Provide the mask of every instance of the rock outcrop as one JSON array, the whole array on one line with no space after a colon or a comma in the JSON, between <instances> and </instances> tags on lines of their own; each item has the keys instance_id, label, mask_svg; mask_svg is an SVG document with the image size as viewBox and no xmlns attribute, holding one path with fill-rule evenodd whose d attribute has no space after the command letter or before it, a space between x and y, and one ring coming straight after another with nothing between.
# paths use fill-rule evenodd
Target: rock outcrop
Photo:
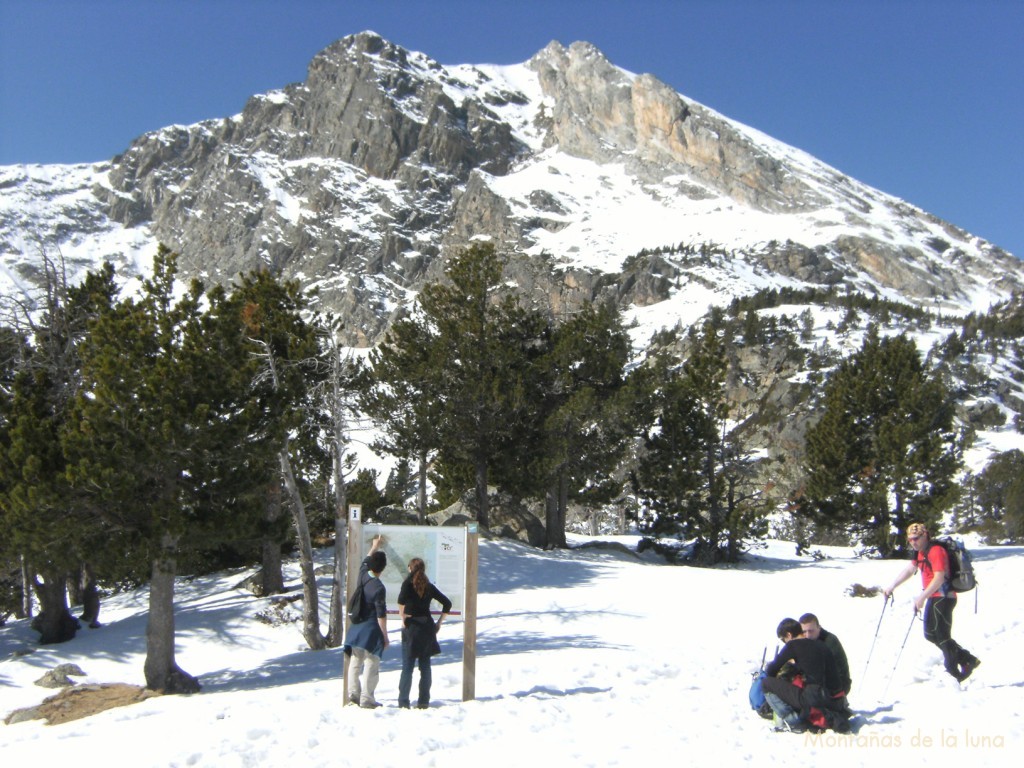
<instances>
[{"instance_id":1,"label":"rock outcrop","mask_svg":"<svg viewBox=\"0 0 1024 768\"><path fill-rule=\"evenodd\" d=\"M720 303L761 286L742 276L755 272L781 284L840 285L867 292L895 294L954 312L977 306L977 297L1006 298L1024 286L1024 271L1015 258L944 221L849 178L816 160L686 98L652 75L626 73L588 43L551 43L522 66L446 66L366 32L338 40L311 60L305 81L250 98L239 115L145 133L107 165L0 168L0 276L10 292L31 299L42 252L63 255L74 274L110 258L121 272L144 271L160 241L178 252L184 273L227 282L243 271L266 267L317 289L320 303L342 319L351 345L371 345L408 308L423 282L442 276L445 256L477 237L490 237L512 256L507 279L557 315L593 299L610 299L626 310L670 300ZM641 248L701 248L699 256L668 256L625 265Z\"/></svg>"}]
</instances>

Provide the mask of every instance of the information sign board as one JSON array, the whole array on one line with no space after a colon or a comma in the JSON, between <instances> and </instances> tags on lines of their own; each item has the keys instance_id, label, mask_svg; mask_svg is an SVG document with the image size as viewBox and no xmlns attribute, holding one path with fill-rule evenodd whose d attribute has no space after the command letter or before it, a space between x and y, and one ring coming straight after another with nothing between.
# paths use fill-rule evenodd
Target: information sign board
<instances>
[{"instance_id":1,"label":"information sign board","mask_svg":"<svg viewBox=\"0 0 1024 768\"><path fill-rule=\"evenodd\" d=\"M384 537L383 550L387 556L388 564L380 578L387 590L387 603L389 612L398 612L397 600L402 583L408 576L408 562L416 556L424 560L428 578L452 601L452 616L460 616L464 612L466 585L466 544L467 530L463 527L425 526L401 526L364 523L361 528L360 550L364 558L377 534ZM432 606L432 610L439 610L436 601Z\"/></svg>"}]
</instances>

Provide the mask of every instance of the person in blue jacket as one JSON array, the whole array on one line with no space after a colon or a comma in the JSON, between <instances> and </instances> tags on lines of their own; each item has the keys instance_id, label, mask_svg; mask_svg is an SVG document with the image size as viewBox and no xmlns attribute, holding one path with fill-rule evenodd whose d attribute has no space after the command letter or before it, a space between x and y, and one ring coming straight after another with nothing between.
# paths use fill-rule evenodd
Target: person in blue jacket
<instances>
[{"instance_id":1,"label":"person in blue jacket","mask_svg":"<svg viewBox=\"0 0 1024 768\"><path fill-rule=\"evenodd\" d=\"M389 644L387 625L386 588L379 578L387 564L387 556L380 548L383 543L383 536L378 536L373 539L370 551L361 564L358 578L363 587L363 597L360 612L360 621L352 623L346 636L345 653L349 655L348 694L349 702L370 709L380 706L374 697L379 678L380 664L384 650Z\"/></svg>"}]
</instances>

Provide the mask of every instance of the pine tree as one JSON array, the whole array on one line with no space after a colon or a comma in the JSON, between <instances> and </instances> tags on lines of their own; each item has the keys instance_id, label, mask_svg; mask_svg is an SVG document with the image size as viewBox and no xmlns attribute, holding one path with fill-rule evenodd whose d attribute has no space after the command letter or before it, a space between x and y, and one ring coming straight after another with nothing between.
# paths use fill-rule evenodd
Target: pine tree
<instances>
[{"instance_id":1,"label":"pine tree","mask_svg":"<svg viewBox=\"0 0 1024 768\"><path fill-rule=\"evenodd\" d=\"M5 490L0 506L7 543L11 551L25 558L30 567L29 578L40 605L40 612L34 624L39 631L41 644L63 642L75 636L78 626L70 611L65 581L84 556L91 528L82 521L81 508L75 506L63 477L65 466L60 434L64 417L63 409L52 399L57 384L44 369L22 371L13 384L12 395L5 407L5 444L2 458Z\"/></svg>"},{"instance_id":2,"label":"pine tree","mask_svg":"<svg viewBox=\"0 0 1024 768\"><path fill-rule=\"evenodd\" d=\"M538 345L546 324L538 314L522 310L513 294L501 292L502 261L491 244L476 243L453 258L446 268L447 282L427 285L419 296L424 318L403 326L409 333L390 337L400 348L398 370L409 370L409 395L402 394L405 404L416 402L416 392L423 392L424 410L435 415L437 456L434 466L445 475L442 482L469 478L474 485L478 521L488 527L488 477L492 472L511 487L528 484L528 455L522 449L522 437L535 424L537 362L543 347ZM420 414L412 413L409 424L424 426ZM434 426L422 444L432 444ZM385 380L391 385L401 377ZM427 377L434 377L427 390ZM424 354L416 355L417 346Z\"/></svg>"},{"instance_id":3,"label":"pine tree","mask_svg":"<svg viewBox=\"0 0 1024 768\"><path fill-rule=\"evenodd\" d=\"M368 374L360 395L360 408L381 427L382 435L374 445L375 450L405 459L411 457L417 461L417 509L421 521L425 519L427 508L427 478L428 464L441 445L441 415L443 378L439 372L443 364L440 340L428 325L425 318L399 320L392 327L381 344L370 353Z\"/></svg>"},{"instance_id":4,"label":"pine tree","mask_svg":"<svg viewBox=\"0 0 1024 768\"><path fill-rule=\"evenodd\" d=\"M734 561L740 556L744 539L761 532L760 524L767 511L763 498L766 490L753 485L753 461L741 443L738 431L728 424L729 408L725 398L727 364L722 343L712 323L706 323L700 334L691 334L689 355L680 367L669 354L656 357L652 367L652 406L658 417L655 426L645 437L645 450L635 474L635 488L648 508L640 523L650 532L696 540L691 560L703 564L714 564L723 559Z\"/></svg>"},{"instance_id":5,"label":"pine tree","mask_svg":"<svg viewBox=\"0 0 1024 768\"><path fill-rule=\"evenodd\" d=\"M592 503L608 501L622 484L612 476L629 445L627 438L629 427L620 416L624 413L615 403L625 383L624 371L629 355L629 343L616 309L588 304L553 331L550 349L539 364L546 370L542 403L542 470L547 481L547 546L565 547L566 517L569 498L585 497Z\"/></svg>"},{"instance_id":6,"label":"pine tree","mask_svg":"<svg viewBox=\"0 0 1024 768\"><path fill-rule=\"evenodd\" d=\"M26 311L16 314L16 322L25 330L8 337L5 369L7 382L0 403L0 526L10 555L21 559L25 576L23 591L31 585L40 601L40 612L35 622L43 643L61 642L74 637L79 624L70 614L66 585L68 576L78 571L87 558L96 561L105 554L100 544L109 537L79 494L67 483L67 463L62 442L74 397L81 384L79 349L89 317L101 306L108 304L113 293L113 271L109 264L75 288L69 287L61 263L44 258L45 288L39 316ZM86 582L84 594L91 599L82 618L93 624L99 609L95 582Z\"/></svg>"},{"instance_id":7,"label":"pine tree","mask_svg":"<svg viewBox=\"0 0 1024 768\"><path fill-rule=\"evenodd\" d=\"M7 496L15 479L9 473L15 466L6 460L11 448L12 404L15 379L24 360L30 353L30 347L24 334L7 325L0 325L0 627L8 615L12 614L24 619L32 614L32 602L26 578L21 578L23 555L14 544L12 525L7 513Z\"/></svg>"},{"instance_id":8,"label":"pine tree","mask_svg":"<svg viewBox=\"0 0 1024 768\"><path fill-rule=\"evenodd\" d=\"M401 458L389 473L384 489L384 504L400 506L417 484L416 480L413 475L410 463L407 459Z\"/></svg>"},{"instance_id":9,"label":"pine tree","mask_svg":"<svg viewBox=\"0 0 1024 768\"><path fill-rule=\"evenodd\" d=\"M67 473L74 486L91 497L91 508L102 514L105 525L131 544L121 550L140 553L149 562L150 590L145 677L148 688L174 693L197 691L199 682L176 664L174 644L174 582L180 556L201 544L225 538L244 517L249 427L232 344L210 344L218 335L216 325L203 311L203 286L195 281L176 299L176 256L162 246L155 257L152 277L144 282L141 296L123 298L98 313L81 348L82 388L75 398L64 442L68 463Z\"/></svg>"},{"instance_id":10,"label":"pine tree","mask_svg":"<svg viewBox=\"0 0 1024 768\"><path fill-rule=\"evenodd\" d=\"M303 635L310 648L320 651L326 644L319 622L319 601L313 564L311 533L301 489L301 477L297 470L303 463L302 451L295 450L296 446L306 449L307 457L316 451L316 438L312 433L321 430L312 396L313 389L325 378L325 366L320 352L318 328L303 318L309 304L296 281L281 282L265 271L242 276L240 285L231 293L230 302L237 311L251 364L247 369L251 389L250 400L259 404L262 413L261 438L274 455L292 515L299 548L304 600Z\"/></svg>"},{"instance_id":11,"label":"pine tree","mask_svg":"<svg viewBox=\"0 0 1024 768\"><path fill-rule=\"evenodd\" d=\"M801 512L829 530L847 530L886 556L901 553L907 525L915 519L934 523L955 498L954 476L961 466L960 441L954 427L952 398L939 377L927 374L914 342L903 335L882 339L872 326L859 351L843 363L827 378L821 419L807 431L807 480Z\"/></svg>"},{"instance_id":12,"label":"pine tree","mask_svg":"<svg viewBox=\"0 0 1024 768\"><path fill-rule=\"evenodd\" d=\"M372 519L375 511L385 504L385 498L378 485L378 471L370 468L362 468L357 473L356 477L347 484L347 497L351 503L360 505L364 517Z\"/></svg>"},{"instance_id":13,"label":"pine tree","mask_svg":"<svg viewBox=\"0 0 1024 768\"><path fill-rule=\"evenodd\" d=\"M990 541L1008 539L1019 542L1024 536L1024 453L1015 449L996 455L977 478L975 485L977 492L976 502L981 531L989 536Z\"/></svg>"}]
</instances>

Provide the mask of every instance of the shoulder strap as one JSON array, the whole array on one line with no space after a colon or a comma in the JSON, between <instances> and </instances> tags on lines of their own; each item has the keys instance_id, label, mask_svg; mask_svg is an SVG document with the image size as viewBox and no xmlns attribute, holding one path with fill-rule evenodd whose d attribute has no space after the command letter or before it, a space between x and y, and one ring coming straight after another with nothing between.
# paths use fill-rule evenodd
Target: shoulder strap
<instances>
[{"instance_id":1,"label":"shoulder strap","mask_svg":"<svg viewBox=\"0 0 1024 768\"><path fill-rule=\"evenodd\" d=\"M927 546L923 551L926 560L928 554L933 546L938 546L945 551L946 559L946 565L943 582L941 589L941 595L946 596L950 590L950 586L953 575L952 571L955 565L955 556L950 550L945 541L938 539L930 539ZM934 567L929 560L928 563L929 568L934 574Z\"/></svg>"},{"instance_id":2,"label":"shoulder strap","mask_svg":"<svg viewBox=\"0 0 1024 768\"><path fill-rule=\"evenodd\" d=\"M926 567L929 574L934 573L934 568L929 558L930 549L937 543L931 540L930 540L922 550L915 552L915 564L919 570L923 571Z\"/></svg>"},{"instance_id":3,"label":"shoulder strap","mask_svg":"<svg viewBox=\"0 0 1024 768\"><path fill-rule=\"evenodd\" d=\"M916 565L920 568L923 562L927 561L928 553L934 542L930 541L921 551L915 550L913 554L913 558Z\"/></svg>"}]
</instances>

